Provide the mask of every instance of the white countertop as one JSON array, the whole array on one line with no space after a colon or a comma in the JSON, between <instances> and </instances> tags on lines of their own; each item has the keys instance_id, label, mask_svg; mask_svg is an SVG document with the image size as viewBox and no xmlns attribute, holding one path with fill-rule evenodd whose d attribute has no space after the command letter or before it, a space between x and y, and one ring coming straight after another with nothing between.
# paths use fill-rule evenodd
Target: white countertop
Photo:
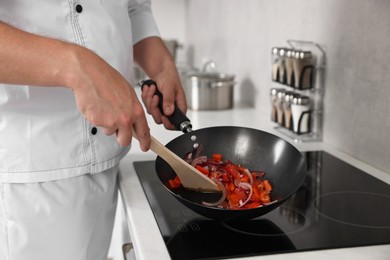
<instances>
[{"instance_id":1,"label":"white countertop","mask_svg":"<svg viewBox=\"0 0 390 260\"><path fill-rule=\"evenodd\" d=\"M150 207L134 169L133 164L134 161L154 160L157 156L151 152L144 153L139 149L137 141L134 141L132 150L123 160L120 166L120 188L130 231L132 241L137 259L148 260L152 260L156 259L163 260L170 258L157 224ZM323 143L317 142L293 142L273 129L273 125L269 120L268 115L259 115L259 112L251 108L236 108L231 110L215 111L189 111L187 114L193 125L193 130L213 126L224 126L226 125L248 127L254 128L273 133L280 136L290 142L302 151L319 150L323 150L390 184L390 175L361 162ZM287 258L292 259L352 259L356 260L365 259L390 259L390 245L384 245L380 246L374 246L314 251L243 258L239 259L270 259L274 260ZM153 121L149 118L150 125L152 134L165 144L181 134L179 131L169 131L160 126L155 125Z\"/></svg>"}]
</instances>

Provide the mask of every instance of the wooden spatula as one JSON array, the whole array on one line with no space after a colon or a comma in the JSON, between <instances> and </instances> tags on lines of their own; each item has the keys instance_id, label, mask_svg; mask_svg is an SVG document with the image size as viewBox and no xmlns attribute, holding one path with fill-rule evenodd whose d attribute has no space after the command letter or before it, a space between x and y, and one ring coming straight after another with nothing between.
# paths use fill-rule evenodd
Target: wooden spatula
<instances>
[{"instance_id":1,"label":"wooden spatula","mask_svg":"<svg viewBox=\"0 0 390 260\"><path fill-rule=\"evenodd\" d=\"M211 192L221 192L218 188L216 183L189 164L166 147L156 139L152 135L151 140L151 150L158 155L168 163L172 168L179 178L182 184L185 188L198 191Z\"/></svg>"},{"instance_id":2,"label":"wooden spatula","mask_svg":"<svg viewBox=\"0 0 390 260\"><path fill-rule=\"evenodd\" d=\"M154 152L167 162L175 172L179 178L182 184L182 186L188 189L199 191L216 192L221 192L218 188L217 184L186 162L181 158L167 148L156 139L152 135L151 140L151 150ZM175 105L174 113L170 116L168 118L172 124L185 133L191 130L192 127L189 120L183 112ZM163 97L161 93L157 88L157 83L151 80L140 81L139 85L142 89L146 86L150 87L152 85L156 85L155 95L159 96L159 107L162 114L163 114Z\"/></svg>"}]
</instances>

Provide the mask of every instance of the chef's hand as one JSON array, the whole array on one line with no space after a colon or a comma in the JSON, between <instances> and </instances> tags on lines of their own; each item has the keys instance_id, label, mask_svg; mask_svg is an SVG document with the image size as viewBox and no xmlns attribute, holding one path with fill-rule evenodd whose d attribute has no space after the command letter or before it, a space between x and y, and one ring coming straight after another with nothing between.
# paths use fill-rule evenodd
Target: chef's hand
<instances>
[{"instance_id":1,"label":"chef's hand","mask_svg":"<svg viewBox=\"0 0 390 260\"><path fill-rule=\"evenodd\" d=\"M187 108L184 92L180 83L178 83L174 80L159 81L162 83L160 83L156 80L157 86L153 84L148 87L144 87L142 93L142 99L145 105L147 112L152 115L154 121L158 124L163 124L166 129L177 130L175 126L169 121L168 116L172 115L175 105L182 111L186 112ZM159 96L155 95L156 91L156 87L161 92L163 99L163 114L158 106L159 102ZM173 76L172 79L176 79ZM159 86L165 83L165 85Z\"/></svg>"},{"instance_id":2,"label":"chef's hand","mask_svg":"<svg viewBox=\"0 0 390 260\"><path fill-rule=\"evenodd\" d=\"M105 61L90 51L83 48L77 54L78 67L74 67L77 73L73 75L73 80L70 84L75 94L77 106L86 119L90 121L93 125L101 127L106 135L116 134L117 142L123 146L130 145L134 131L140 143L140 147L143 151L147 151L150 147L150 132L142 105L138 99L134 90L118 71L109 66Z\"/></svg>"},{"instance_id":3,"label":"chef's hand","mask_svg":"<svg viewBox=\"0 0 390 260\"><path fill-rule=\"evenodd\" d=\"M163 114L158 107L158 96L154 95L156 88L153 84L152 87L144 88L141 96L147 112L151 115L157 124L163 124L166 129L174 130L176 127L172 125L167 117L171 115L174 111L175 105L185 114L187 110L187 105L184 91L176 67L175 62L173 58L160 37L150 37L140 41L134 45L134 57L136 61L150 77L152 79L157 83L157 88L161 93L163 97Z\"/></svg>"}]
</instances>

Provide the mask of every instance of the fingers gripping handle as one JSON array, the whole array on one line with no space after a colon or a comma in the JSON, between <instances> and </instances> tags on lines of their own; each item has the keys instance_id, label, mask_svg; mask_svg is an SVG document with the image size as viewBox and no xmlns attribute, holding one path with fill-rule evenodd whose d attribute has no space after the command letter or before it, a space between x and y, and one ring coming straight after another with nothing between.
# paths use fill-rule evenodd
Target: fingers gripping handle
<instances>
[{"instance_id":1,"label":"fingers gripping handle","mask_svg":"<svg viewBox=\"0 0 390 260\"><path fill-rule=\"evenodd\" d=\"M192 125L189 119L188 118L175 104L175 106L173 114L167 117L172 124L179 130L180 130L185 133L193 131L192 130ZM159 103L158 105L160 110L162 114L164 114L163 109L163 98L162 93L158 90L156 82L155 81L149 79L147 80L142 81L138 84L141 86L142 91L145 86L149 87L152 85L156 85L156 90L155 95L159 96Z\"/></svg>"}]
</instances>

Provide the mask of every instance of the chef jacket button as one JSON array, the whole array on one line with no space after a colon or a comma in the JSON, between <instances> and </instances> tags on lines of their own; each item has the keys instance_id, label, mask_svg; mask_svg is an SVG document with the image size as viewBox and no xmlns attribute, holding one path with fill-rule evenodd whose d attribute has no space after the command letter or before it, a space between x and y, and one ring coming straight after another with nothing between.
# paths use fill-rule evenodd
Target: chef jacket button
<instances>
[{"instance_id":1,"label":"chef jacket button","mask_svg":"<svg viewBox=\"0 0 390 260\"><path fill-rule=\"evenodd\" d=\"M82 5L78 4L78 6L77 4L75 8L77 13L81 13L83 9Z\"/></svg>"},{"instance_id":2,"label":"chef jacket button","mask_svg":"<svg viewBox=\"0 0 390 260\"><path fill-rule=\"evenodd\" d=\"M97 131L97 128L95 127L94 126L91 130L91 134L94 135L96 135Z\"/></svg>"}]
</instances>

